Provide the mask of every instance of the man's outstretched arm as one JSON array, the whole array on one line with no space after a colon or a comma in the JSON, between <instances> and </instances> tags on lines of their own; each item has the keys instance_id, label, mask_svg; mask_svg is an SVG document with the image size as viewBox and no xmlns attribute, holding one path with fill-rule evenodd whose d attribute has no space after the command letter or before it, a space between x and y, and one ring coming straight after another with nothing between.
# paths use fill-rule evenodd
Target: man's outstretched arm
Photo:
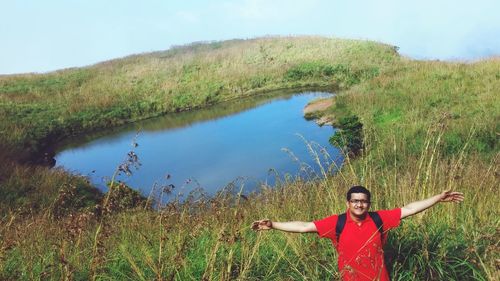
<instances>
[{"instance_id":1,"label":"man's outstretched arm","mask_svg":"<svg viewBox=\"0 0 500 281\"><path fill-rule=\"evenodd\" d=\"M464 197L463 193L459 192L452 192L450 189L439 194L429 198L411 203L401 208L401 219L418 213L431 207L440 202L454 202L458 203L463 201Z\"/></svg>"},{"instance_id":2,"label":"man's outstretched arm","mask_svg":"<svg viewBox=\"0 0 500 281\"><path fill-rule=\"evenodd\" d=\"M274 229L289 232L305 233L310 232L317 232L316 225L312 222L303 222L299 221L283 222L274 222L267 219L262 220L253 222L251 228L256 231L263 230L267 230Z\"/></svg>"}]
</instances>

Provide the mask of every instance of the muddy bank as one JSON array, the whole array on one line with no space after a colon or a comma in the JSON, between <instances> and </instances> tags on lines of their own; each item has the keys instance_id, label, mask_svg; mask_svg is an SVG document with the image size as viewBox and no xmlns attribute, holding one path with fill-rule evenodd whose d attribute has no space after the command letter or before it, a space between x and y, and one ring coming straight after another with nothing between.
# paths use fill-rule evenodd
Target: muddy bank
<instances>
[{"instance_id":1,"label":"muddy bank","mask_svg":"<svg viewBox=\"0 0 500 281\"><path fill-rule=\"evenodd\" d=\"M326 114L326 110L332 106L334 102L332 97L325 99L320 99L312 102L305 106L303 110L304 118L311 120L316 119L316 123L321 126L326 125L332 125L334 119L332 114Z\"/></svg>"}]
</instances>

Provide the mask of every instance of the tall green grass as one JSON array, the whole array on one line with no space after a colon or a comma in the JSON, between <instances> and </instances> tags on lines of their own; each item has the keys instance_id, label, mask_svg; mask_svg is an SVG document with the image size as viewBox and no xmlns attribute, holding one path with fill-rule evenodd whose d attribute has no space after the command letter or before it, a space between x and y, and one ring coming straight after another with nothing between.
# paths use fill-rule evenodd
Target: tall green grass
<instances>
[{"instance_id":1,"label":"tall green grass","mask_svg":"<svg viewBox=\"0 0 500 281\"><path fill-rule=\"evenodd\" d=\"M44 213L36 214L20 219L14 214L5 217L0 229L2 235L0 276L5 279L119 279L128 278L136 280L167 279L183 280L284 279L312 279L319 280L337 278L336 255L330 242L319 238L314 234L292 234L272 231L256 233L250 230L251 221L260 218L270 218L274 220L313 220L345 211L345 193L348 187L358 183L370 187L374 200L373 209L394 208L432 195L449 188L464 192L466 199L460 204L442 203L423 213L404 220L401 226L390 233L386 251L391 261L393 280L494 280L500 276L497 268L499 219L496 204L498 156L486 163L474 154L451 160L442 157L443 150L439 148L441 131L429 135L426 141L431 145L417 157L409 157L404 164L378 166L378 158L384 157L382 149L375 149L354 163L348 164L335 175L308 181L293 179L282 181L274 188L264 187L257 193L240 197L240 186L235 186L232 192L222 192L212 198L197 193L185 202L176 201L153 210L139 206L132 210L107 213L100 217L91 212L73 213L56 220ZM99 226L101 231L96 244L95 233Z\"/></svg>"}]
</instances>

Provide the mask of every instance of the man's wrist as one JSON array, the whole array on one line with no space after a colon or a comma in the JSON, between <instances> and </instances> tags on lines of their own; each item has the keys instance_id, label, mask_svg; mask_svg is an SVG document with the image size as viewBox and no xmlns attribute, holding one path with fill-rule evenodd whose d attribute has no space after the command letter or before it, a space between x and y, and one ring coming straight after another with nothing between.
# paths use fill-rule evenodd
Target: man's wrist
<instances>
[{"instance_id":1,"label":"man's wrist","mask_svg":"<svg viewBox=\"0 0 500 281\"><path fill-rule=\"evenodd\" d=\"M438 199L436 203L443 202L441 201L445 198L445 194L443 193L437 195Z\"/></svg>"}]
</instances>

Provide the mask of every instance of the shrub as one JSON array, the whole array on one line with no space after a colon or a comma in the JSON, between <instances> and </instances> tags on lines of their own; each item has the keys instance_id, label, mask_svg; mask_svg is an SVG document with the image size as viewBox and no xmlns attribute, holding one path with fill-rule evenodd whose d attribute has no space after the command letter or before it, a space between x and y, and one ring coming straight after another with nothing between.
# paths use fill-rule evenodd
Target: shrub
<instances>
[{"instance_id":1,"label":"shrub","mask_svg":"<svg viewBox=\"0 0 500 281\"><path fill-rule=\"evenodd\" d=\"M285 74L284 81L294 81L313 78L327 80L334 80L339 86L348 87L367 79L373 78L379 74L379 69L374 67L363 69L352 69L348 64L335 64L335 65L319 62L309 62L300 64L289 69Z\"/></svg>"},{"instance_id":2,"label":"shrub","mask_svg":"<svg viewBox=\"0 0 500 281\"><path fill-rule=\"evenodd\" d=\"M355 156L358 155L363 147L363 131L362 133L363 124L360 122L358 117L354 115L348 115L339 119L338 125L339 129L329 140L330 144L341 148L347 154Z\"/></svg>"},{"instance_id":3,"label":"shrub","mask_svg":"<svg viewBox=\"0 0 500 281\"><path fill-rule=\"evenodd\" d=\"M111 211L119 211L136 208L137 207L144 207L148 199L143 196L137 191L131 188L123 183L119 183L112 186L109 192L108 206Z\"/></svg>"}]
</instances>

